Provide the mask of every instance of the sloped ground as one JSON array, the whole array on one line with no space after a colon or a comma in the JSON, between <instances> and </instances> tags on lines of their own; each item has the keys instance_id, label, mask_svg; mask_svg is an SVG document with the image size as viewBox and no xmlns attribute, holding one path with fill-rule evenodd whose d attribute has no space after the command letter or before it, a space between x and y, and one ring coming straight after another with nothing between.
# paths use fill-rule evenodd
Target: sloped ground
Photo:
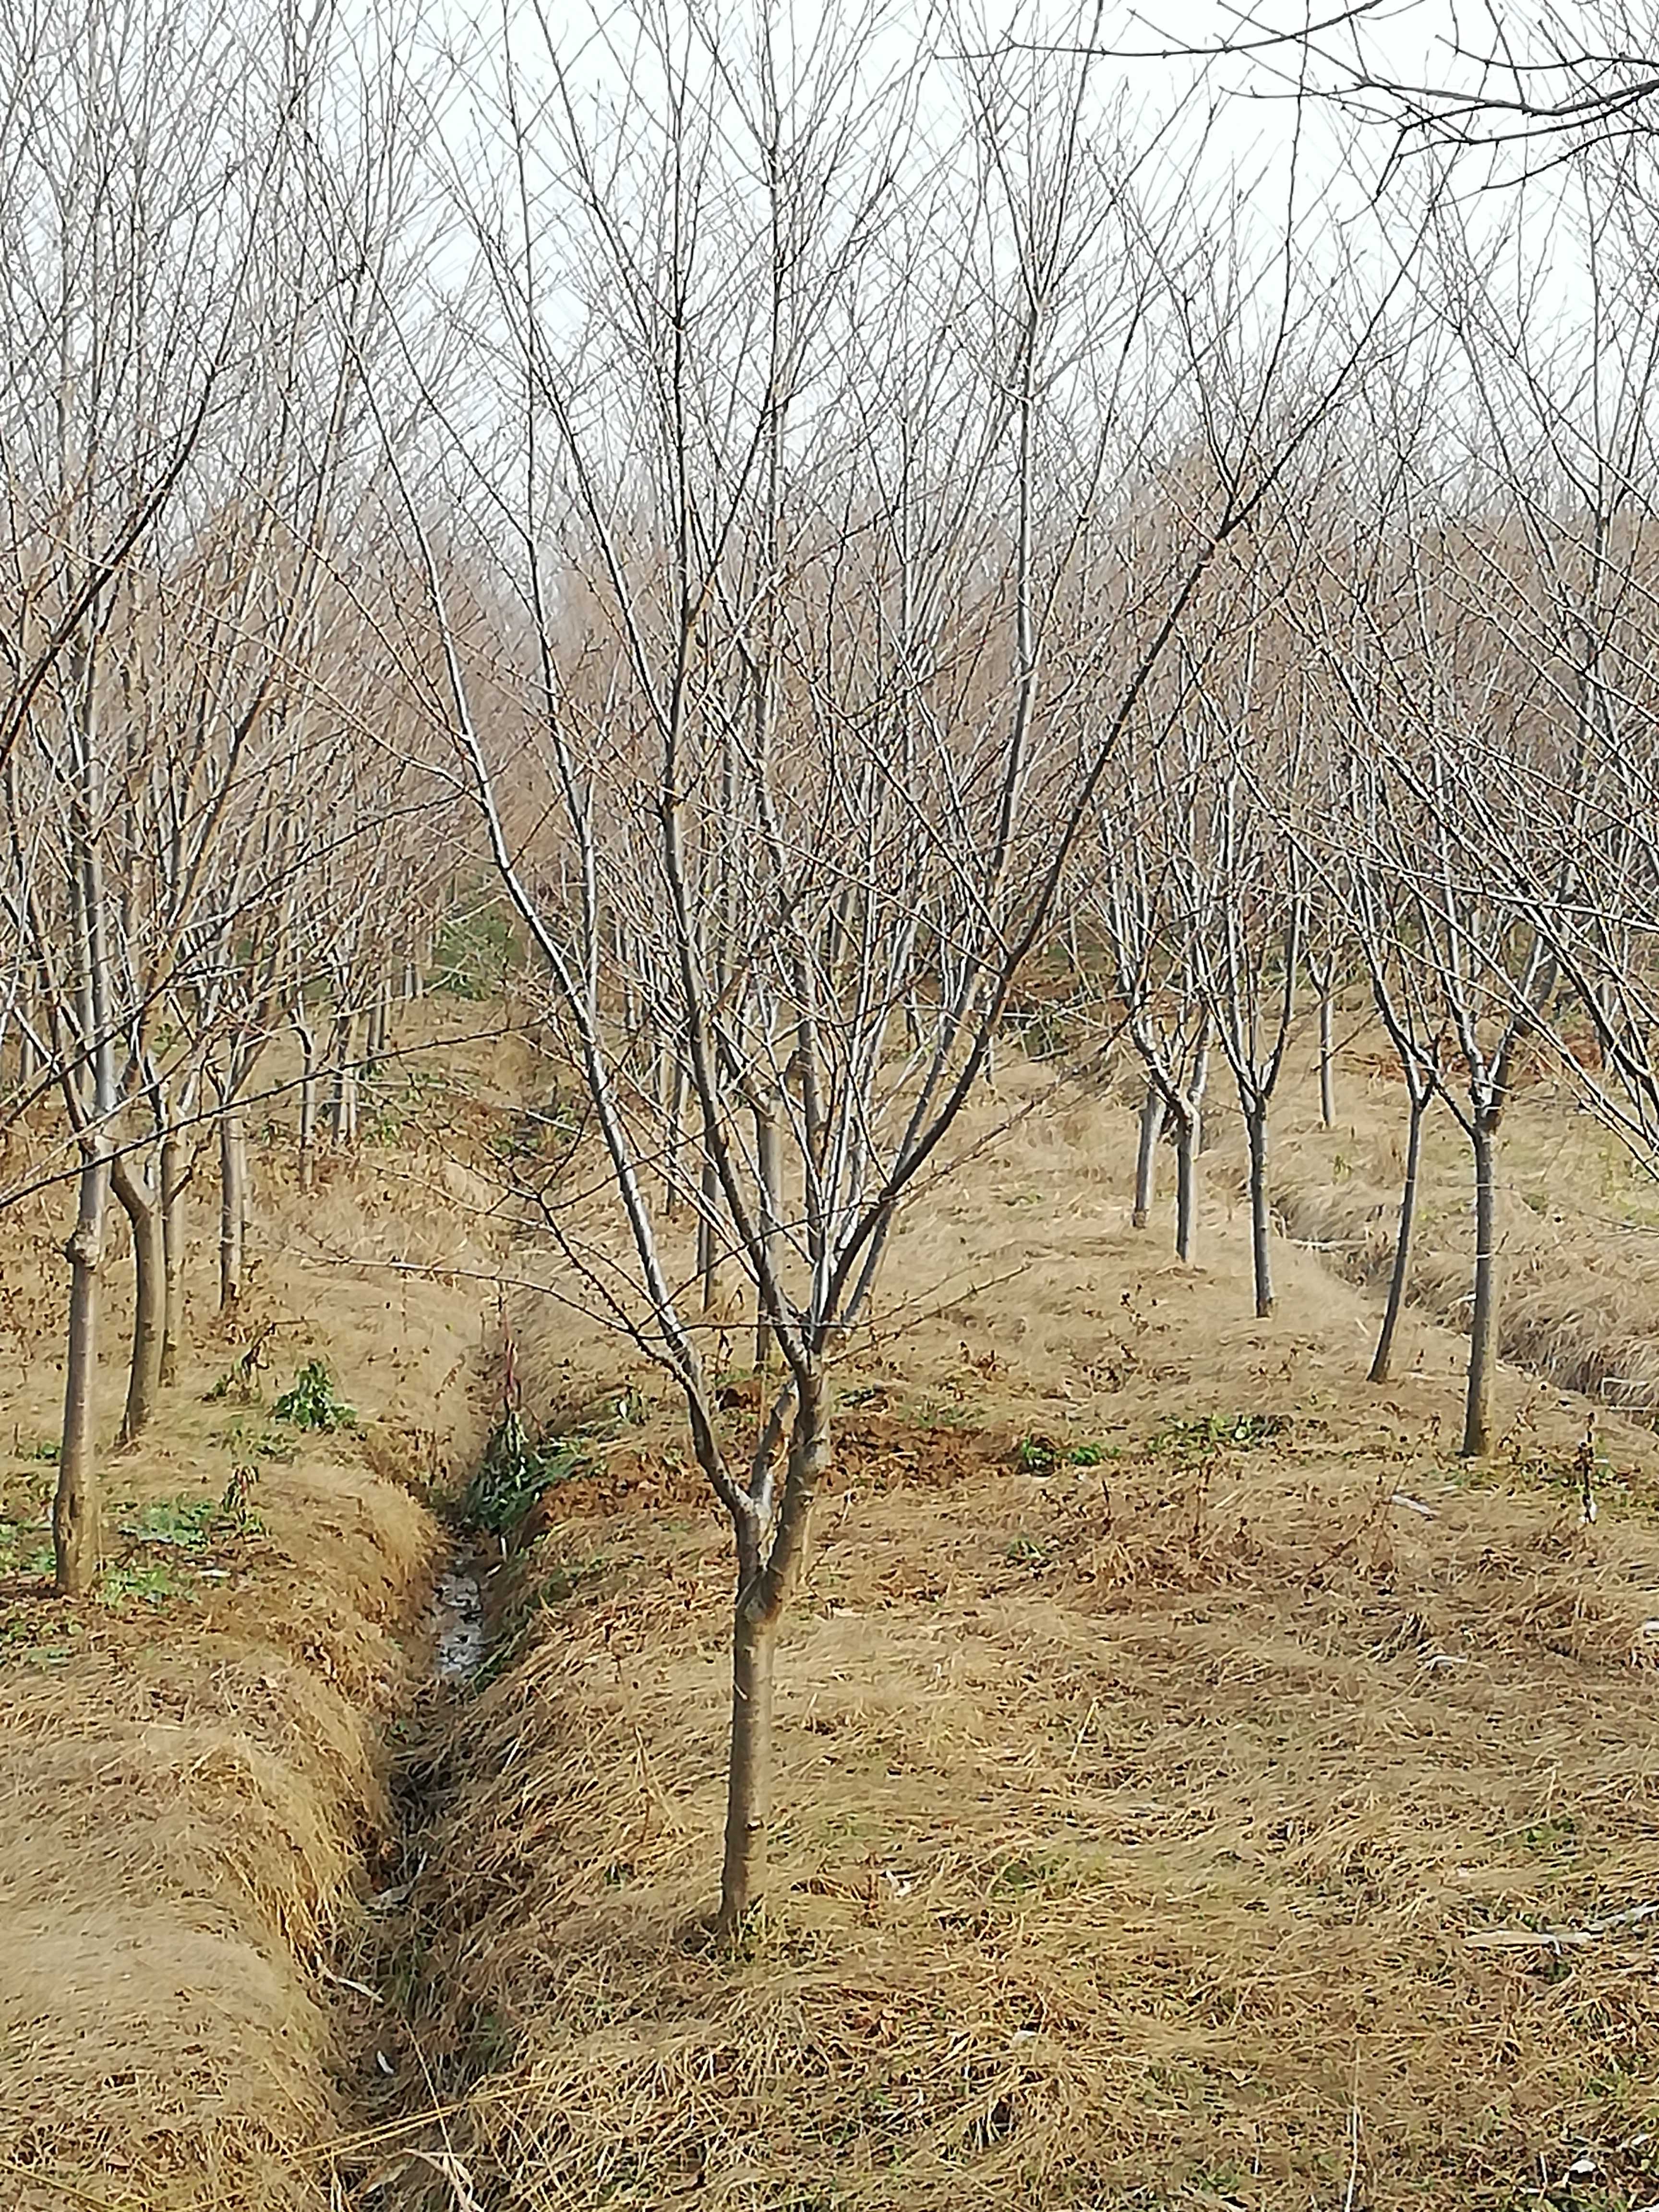
<instances>
[{"instance_id":1,"label":"sloped ground","mask_svg":"<svg viewBox=\"0 0 1659 2212\"><path fill-rule=\"evenodd\" d=\"M1503 1293L1499 1332L1504 1356L1617 1408L1648 1418L1659 1412L1659 1182L1584 1109L1582 1094L1564 1079L1532 1076L1504 1119L1498 1149ZM1360 1283L1383 1285L1393 1261L1407 1110L1395 1058L1371 1025L1358 1014L1349 1018L1359 1033L1341 1063L1334 1127L1320 1127L1313 1070L1300 1061L1287 1074L1270 1176L1273 1200L1290 1235L1316 1246L1328 1266ZM1437 1103L1426 1124L1411 1295L1418 1309L1455 1328L1467 1328L1474 1267L1472 1172L1468 1144L1443 1104ZM1228 1169L1237 1167L1237 1146L1224 1146Z\"/></svg>"},{"instance_id":2,"label":"sloped ground","mask_svg":"<svg viewBox=\"0 0 1659 2212\"><path fill-rule=\"evenodd\" d=\"M1281 1310L1265 1325L1249 1316L1245 1247L1212 1172L1204 1266L1184 1270L1127 1225L1129 1118L1111 1106L1059 1099L908 1218L874 1328L844 1372L843 1457L782 1651L773 1884L766 1921L736 1962L686 1940L717 1876L730 1565L719 1523L678 1465L672 1407L620 1436L600 1474L550 1495L495 1678L453 1724L402 1972L414 1987L407 2035L447 2116L410 2160L384 2136L350 2167L376 2206L813 2208L1636 2206L1659 2198L1655 2073L1659 1577L1652 1438L1610 1423L1586 1527L1574 1468L1585 1407L1520 1374L1504 1377L1505 1452L1478 1471L1454 1460L1462 1343L1415 1320L1396 1389L1364 1385L1375 1310L1310 1254L1281 1247ZM556 1304L520 1299L530 1401L559 1418L630 1374L613 1347Z\"/></svg>"},{"instance_id":3,"label":"sloped ground","mask_svg":"<svg viewBox=\"0 0 1659 2212\"><path fill-rule=\"evenodd\" d=\"M475 1450L481 1294L475 1283L421 1281L380 1264L393 1254L483 1265L488 1229L459 1195L471 1117L489 1121L488 1054L435 1129L389 1125L301 1199L276 1142L256 1153L255 1269L245 1310L228 1329L211 1314L210 1249L193 1279L194 1347L152 1433L106 1465L109 1572L100 1597L74 1606L55 1598L40 1571L62 1378L61 1201L30 1200L0 1220L7 1358L1 1371L0 1590L0 2202L16 2210L313 2205L327 2201L315 2148L339 2128L324 1946L363 1882L362 1857L385 1821L384 1720L405 1695L410 1649L420 1658L437 1527L414 1494ZM272 1418L274 1397L309 1358L322 1359L363 1425L333 1434L301 1430ZM120 1410L122 1339L112 1324L106 1346L102 1428L112 1434ZM264 1364L240 1388L237 1358L263 1340ZM125 1302L119 1266L112 1270L112 1323Z\"/></svg>"}]
</instances>

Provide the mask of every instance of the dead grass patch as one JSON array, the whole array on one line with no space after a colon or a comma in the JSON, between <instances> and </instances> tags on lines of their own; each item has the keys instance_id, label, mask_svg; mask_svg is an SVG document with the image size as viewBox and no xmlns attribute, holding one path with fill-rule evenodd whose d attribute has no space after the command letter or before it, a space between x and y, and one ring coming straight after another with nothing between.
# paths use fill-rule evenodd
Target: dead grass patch
<instances>
[{"instance_id":1,"label":"dead grass patch","mask_svg":"<svg viewBox=\"0 0 1659 2212\"><path fill-rule=\"evenodd\" d=\"M394 1255L476 1263L477 1208L432 1199L431 1163L384 1148L300 1200L274 1157L255 1158L263 1193L248 1310L228 1333L210 1315L208 1282L194 1284L196 1348L152 1435L107 1464L111 1547L122 1570L102 1602L63 1603L24 1556L0 1595L0 2200L17 2212L61 2212L83 2202L118 2212L318 2212L327 2191L301 2152L339 2129L333 2023L318 1966L362 1885L363 1853L386 1819L383 1723L404 1692L406 1637L419 1644L438 1531L409 1488L471 1458L481 1419L473 1399L477 1297L382 1267ZM5 1218L0 1324L13 1338L0 1405L0 1515L38 1552L61 1381L62 1268L33 1206ZM269 1402L309 1356L321 1356L370 1425L364 1440L273 1430ZM209 1395L252 1337L270 1328L270 1367L252 1377L264 1404ZM258 1525L238 1529L212 1518L234 1468L258 1466L246 1503ZM100 1426L112 1434L119 1404L121 1340L111 1328ZM191 1540L172 1547L120 1533L157 1524ZM123 1297L118 1262L110 1288L112 1322Z\"/></svg>"},{"instance_id":2,"label":"dead grass patch","mask_svg":"<svg viewBox=\"0 0 1659 2212\"><path fill-rule=\"evenodd\" d=\"M1510 1455L1475 1475L1452 1459L1462 1346L1419 1322L1408 1373L1387 1393L1365 1389L1372 1307L1310 1253L1283 1247L1279 1314L1255 1322L1223 1159L1212 1158L1204 1265L1182 1268L1127 1225L1129 1131L1119 1109L1065 1096L902 1221L881 1306L855 1350L815 1563L782 1650L770 1910L744 1958L721 1959L685 1941L714 1889L723 1781L729 1558L714 1513L690 1491L641 1514L620 1496L548 1494L512 1658L441 1744L447 1791L414 1901L411 2033L453 2118L424 2142L493 2209L703 2204L737 2212L877 2212L878 2208L1359 2205L1500 2212L1588 2178L1620 2206L1659 2197L1655 2075L1659 1568L1648 1437L1607 1425L1620 1478L1585 1528L1569 1480L1584 1407L1511 1372L1503 1381ZM636 1380L602 1334L526 1297L515 1312L532 1408ZM447 2204L453 2183L382 2141L350 2171L384 2185L370 2203Z\"/></svg>"}]
</instances>

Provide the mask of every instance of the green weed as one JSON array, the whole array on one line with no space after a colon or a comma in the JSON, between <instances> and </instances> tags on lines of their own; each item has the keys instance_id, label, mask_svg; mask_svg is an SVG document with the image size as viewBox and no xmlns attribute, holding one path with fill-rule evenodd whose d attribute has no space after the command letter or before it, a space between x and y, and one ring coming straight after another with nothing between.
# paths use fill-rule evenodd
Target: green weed
<instances>
[{"instance_id":1,"label":"green weed","mask_svg":"<svg viewBox=\"0 0 1659 2212\"><path fill-rule=\"evenodd\" d=\"M492 1534L507 1534L549 1488L588 1464L592 1455L583 1438L558 1437L533 1440L518 1409L509 1407L491 1435L462 1503L467 1519Z\"/></svg>"},{"instance_id":2,"label":"green weed","mask_svg":"<svg viewBox=\"0 0 1659 2212\"><path fill-rule=\"evenodd\" d=\"M135 1510L131 1516L119 1523L122 1533L140 1544L170 1547L198 1554L208 1550L220 1509L214 1499L179 1498L153 1501Z\"/></svg>"},{"instance_id":3,"label":"green weed","mask_svg":"<svg viewBox=\"0 0 1659 2212\"><path fill-rule=\"evenodd\" d=\"M300 1429L330 1431L356 1426L357 1412L340 1398L324 1364L313 1360L302 1365L292 1387L277 1399L272 1409L274 1417Z\"/></svg>"},{"instance_id":4,"label":"green weed","mask_svg":"<svg viewBox=\"0 0 1659 2212\"><path fill-rule=\"evenodd\" d=\"M1098 1442L1085 1442L1066 1445L1039 1434L1021 1438L1016 1447L1016 1461L1024 1471L1036 1474L1048 1474L1063 1464L1084 1468L1101 1465L1116 1455L1112 1447Z\"/></svg>"},{"instance_id":5,"label":"green weed","mask_svg":"<svg viewBox=\"0 0 1659 2212\"><path fill-rule=\"evenodd\" d=\"M112 1564L105 1568L98 1588L98 1601L116 1611L136 1601L158 1608L182 1595L184 1586L175 1568L167 1562L137 1561Z\"/></svg>"},{"instance_id":6,"label":"green weed","mask_svg":"<svg viewBox=\"0 0 1659 2212\"><path fill-rule=\"evenodd\" d=\"M1231 1414L1215 1414L1170 1420L1151 1438L1151 1449L1187 1456L1198 1455L1222 1448L1243 1449L1259 1448L1275 1442L1288 1431L1292 1425L1289 1416L1243 1413Z\"/></svg>"}]
</instances>

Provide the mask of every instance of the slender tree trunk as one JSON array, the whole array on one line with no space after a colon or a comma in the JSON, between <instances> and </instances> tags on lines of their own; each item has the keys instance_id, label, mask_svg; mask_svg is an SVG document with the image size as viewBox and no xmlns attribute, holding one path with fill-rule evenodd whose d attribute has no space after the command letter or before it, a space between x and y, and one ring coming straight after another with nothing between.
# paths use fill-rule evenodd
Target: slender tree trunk
<instances>
[{"instance_id":1,"label":"slender tree trunk","mask_svg":"<svg viewBox=\"0 0 1659 2212\"><path fill-rule=\"evenodd\" d=\"M366 1015L364 1054L362 1067L362 1076L371 1078L376 1074L386 1053L387 1038L387 985L383 981L376 985Z\"/></svg>"},{"instance_id":2,"label":"slender tree trunk","mask_svg":"<svg viewBox=\"0 0 1659 2212\"><path fill-rule=\"evenodd\" d=\"M335 1147L346 1150L355 1144L357 1128L357 1073L355 1062L356 1019L349 1012L338 1016L332 1025L330 1049L334 1072L330 1109L330 1139Z\"/></svg>"},{"instance_id":3,"label":"slender tree trunk","mask_svg":"<svg viewBox=\"0 0 1659 2212\"><path fill-rule=\"evenodd\" d=\"M739 1579L733 1618L732 1718L725 1846L717 1934L729 1942L764 1897L770 1796L774 1663L779 1625L807 1559L812 1502L831 1462L829 1407L820 1377L810 1378L793 1423L779 1528L771 1559L763 1566L754 1548L739 1540Z\"/></svg>"},{"instance_id":4,"label":"slender tree trunk","mask_svg":"<svg viewBox=\"0 0 1659 2212\"><path fill-rule=\"evenodd\" d=\"M776 1106L756 1109L755 1124L759 1185L759 1202L768 1261L775 1279L781 1267L782 1170L781 1141ZM756 1344L756 1369L766 1369L772 1352L773 1333L767 1318L764 1290L758 1294Z\"/></svg>"},{"instance_id":5,"label":"slender tree trunk","mask_svg":"<svg viewBox=\"0 0 1659 2212\"><path fill-rule=\"evenodd\" d=\"M682 1201L680 1182L683 1164L684 1113L689 1088L689 1070L684 1055L677 1050L672 1055L667 1118L665 1213L670 1219L677 1216Z\"/></svg>"},{"instance_id":6,"label":"slender tree trunk","mask_svg":"<svg viewBox=\"0 0 1659 2212\"><path fill-rule=\"evenodd\" d=\"M1198 1158L1202 1141L1201 1109L1191 1104L1176 1115L1177 1186L1176 1195L1176 1255L1183 1262L1191 1262L1194 1255L1198 1207Z\"/></svg>"},{"instance_id":7,"label":"slender tree trunk","mask_svg":"<svg viewBox=\"0 0 1659 2212\"><path fill-rule=\"evenodd\" d=\"M1495 1116L1477 1113L1471 1135L1475 1166L1476 1206L1476 1257L1462 1455L1470 1457L1486 1456L1492 1449L1499 1299L1498 1238L1497 1126Z\"/></svg>"},{"instance_id":8,"label":"slender tree trunk","mask_svg":"<svg viewBox=\"0 0 1659 2212\"><path fill-rule=\"evenodd\" d=\"M1271 1252L1271 1218L1267 1189L1268 1107L1267 1099L1258 1097L1246 1105L1244 1112L1249 1150L1249 1187L1251 1218L1251 1244L1256 1318L1269 1318L1273 1310Z\"/></svg>"},{"instance_id":9,"label":"slender tree trunk","mask_svg":"<svg viewBox=\"0 0 1659 2212\"><path fill-rule=\"evenodd\" d=\"M701 1170L700 1202L697 1236L697 1269L701 1279L702 1310L706 1316L714 1312L719 1294L718 1225L720 1218L720 1193L719 1172L713 1158L706 1153Z\"/></svg>"},{"instance_id":10,"label":"slender tree trunk","mask_svg":"<svg viewBox=\"0 0 1659 2212\"><path fill-rule=\"evenodd\" d=\"M247 1198L247 1170L245 1127L240 1112L228 1106L220 1116L221 1194L220 1252L220 1310L225 1314L234 1310L242 1295L245 1232Z\"/></svg>"},{"instance_id":11,"label":"slender tree trunk","mask_svg":"<svg viewBox=\"0 0 1659 2212\"><path fill-rule=\"evenodd\" d=\"M64 1249L71 1270L64 1407L58 1475L52 1512L57 1588L69 1596L85 1595L96 1579L101 1553L100 1509L96 1449L94 1393L96 1378L100 1283L110 1179L108 1141L100 1132L84 1139L76 1224Z\"/></svg>"},{"instance_id":12,"label":"slender tree trunk","mask_svg":"<svg viewBox=\"0 0 1659 2212\"><path fill-rule=\"evenodd\" d=\"M1319 1076L1322 1124L1328 1128L1334 1127L1335 1120L1334 1090L1335 1047L1334 1031L1334 998L1328 989L1322 994L1319 1004Z\"/></svg>"},{"instance_id":13,"label":"slender tree trunk","mask_svg":"<svg viewBox=\"0 0 1659 2212\"><path fill-rule=\"evenodd\" d=\"M127 1218L133 1244L135 1283L133 1328L128 1385L119 1435L122 1446L136 1443L154 1415L161 1384L167 1298L167 1267L161 1202L131 1172L125 1159L112 1163L112 1179L115 1194Z\"/></svg>"},{"instance_id":14,"label":"slender tree trunk","mask_svg":"<svg viewBox=\"0 0 1659 2212\"><path fill-rule=\"evenodd\" d=\"M1140 1115L1132 1224L1136 1230L1146 1227L1156 1194L1157 1147L1163 1133L1167 1110L1164 1097L1155 1084L1149 1079Z\"/></svg>"},{"instance_id":15,"label":"slender tree trunk","mask_svg":"<svg viewBox=\"0 0 1659 2212\"><path fill-rule=\"evenodd\" d=\"M309 1194L314 1187L316 1142L319 1112L319 1085L315 1030L295 1012L292 1023L301 1048L302 1070L299 1097L298 1156L299 1186L302 1193Z\"/></svg>"},{"instance_id":16,"label":"slender tree trunk","mask_svg":"<svg viewBox=\"0 0 1659 2212\"><path fill-rule=\"evenodd\" d=\"M1405 1299L1419 1174L1422 1129L1429 1097L1413 1095L1394 1260L1383 1320L1368 1380L1374 1383L1385 1383L1390 1379L1392 1354L1397 1328Z\"/></svg>"},{"instance_id":17,"label":"slender tree trunk","mask_svg":"<svg viewBox=\"0 0 1659 2212\"><path fill-rule=\"evenodd\" d=\"M767 1838L770 1806L772 1711L777 1622L760 1602L754 1577L740 1593L734 1609L732 1670L732 1702L727 1798L718 1934L727 1942L735 1936L763 1896L767 1869Z\"/></svg>"},{"instance_id":18,"label":"slender tree trunk","mask_svg":"<svg viewBox=\"0 0 1659 2212\"><path fill-rule=\"evenodd\" d=\"M187 1243L187 1226L185 1212L185 1193L188 1179L184 1138L180 1131L170 1126L162 1137L160 1162L165 1285L160 1381L165 1388L175 1382L179 1352L184 1339L184 1273Z\"/></svg>"}]
</instances>

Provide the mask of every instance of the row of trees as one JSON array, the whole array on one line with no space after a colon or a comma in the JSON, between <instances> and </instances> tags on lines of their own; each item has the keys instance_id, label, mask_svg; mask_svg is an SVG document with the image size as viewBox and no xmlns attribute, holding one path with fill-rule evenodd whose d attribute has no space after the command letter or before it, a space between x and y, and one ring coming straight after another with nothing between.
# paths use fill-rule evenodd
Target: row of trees
<instances>
[{"instance_id":1,"label":"row of trees","mask_svg":"<svg viewBox=\"0 0 1659 2212\"><path fill-rule=\"evenodd\" d=\"M208 1152L217 1152L220 1305L241 1297L248 1191L246 1112L276 1037L294 1038L301 1181L307 1181L322 1116L337 1140L353 1133L355 1072L381 1042L387 1001L431 930L455 863L434 842L432 753L386 646L386 574L369 519L381 446L367 381L379 314L362 231L390 211L367 114L341 117L336 40L325 19L277 11L234 19L47 3L0 26L8 153L0 176L0 428L5 458L0 694L0 1057L9 1119L26 1118L37 1142L10 1178L14 1190L60 1177L74 1183L64 1422L53 1527L60 1588L88 1589L100 1556L95 1378L112 1212L130 1236L134 1305L121 1442L139 1437L178 1365L188 1241ZM39 1147L55 1100L73 1168ZM339 225L330 201L349 183L363 222Z\"/></svg>"},{"instance_id":2,"label":"row of trees","mask_svg":"<svg viewBox=\"0 0 1659 2212\"><path fill-rule=\"evenodd\" d=\"M90 1390L105 1215L123 1210L138 1265L129 1435L161 1387L190 1130L219 1148L225 1293L235 1297L244 1100L278 1030L298 1041L302 1152L331 1067L343 1130L360 1017L417 956L443 883L481 859L515 914L583 1131L544 1214L594 1305L672 1377L736 1552L732 1757L720 1925L735 1929L763 1891L773 1652L833 1451L834 1363L873 1291L897 1210L932 1177L1037 963L1060 965L1147 1073L1139 1212L1160 1126L1176 1136L1180 1249L1193 1255L1206 1084L1224 1065L1249 1136L1257 1310L1271 1313L1270 1117L1304 977L1321 1007L1328 1109L1337 996L1364 984L1401 1055L1413 1124L1442 1097L1469 1132L1480 1247L1467 1444L1489 1442L1498 1133L1525 1038L1573 1042L1589 1096L1640 1146L1653 1136L1651 615L1646 392L1659 327L1645 270L1640 163L1589 153L1558 201L1595 244L1587 291L1550 292L1532 229L1468 207L1430 161L1380 187L1355 155L1288 136L1253 198L1206 160L1200 109L1115 96L1086 16L919 38L901 21L624 9L576 37L516 16L471 51L274 9L230 30L127 8L90 19L45 1L8 58L16 150L4 178L8 473L5 1021L19 1095L53 1085L80 1163L58 1556L64 1588L84 1588L97 1555ZM765 1398L752 1435L722 1419L705 1316L720 1276L746 1282Z\"/></svg>"}]
</instances>

